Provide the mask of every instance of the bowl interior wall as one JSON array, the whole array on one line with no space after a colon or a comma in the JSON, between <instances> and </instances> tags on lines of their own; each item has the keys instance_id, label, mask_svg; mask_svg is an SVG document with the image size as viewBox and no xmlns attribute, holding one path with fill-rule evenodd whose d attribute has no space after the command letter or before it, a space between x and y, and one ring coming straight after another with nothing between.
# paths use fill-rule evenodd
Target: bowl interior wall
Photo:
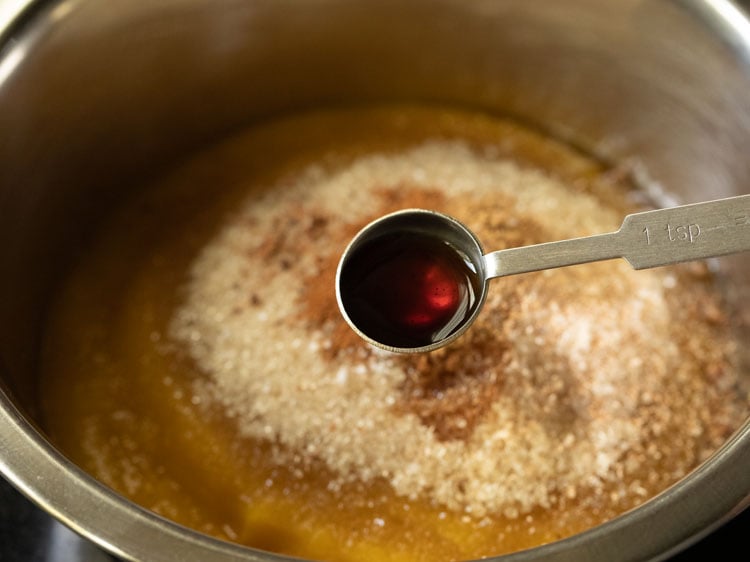
<instances>
[{"instance_id":1,"label":"bowl interior wall","mask_svg":"<svg viewBox=\"0 0 750 562\"><path fill-rule=\"evenodd\" d=\"M515 117L608 159L630 161L643 178L687 202L746 192L750 183L750 95L750 82L742 51L730 38L716 39L715 30L723 22L702 13L698 2L572 1L541 0L534 2L433 0L362 2L339 0L223 0L174 0L167 2L69 0L44 4L22 24L2 50L0 97L0 255L0 372L2 383L24 410L36 416L34 372L46 303L62 271L75 259L108 209L175 160L234 131L277 114L316 106L395 100L460 104ZM749 295L749 259L725 259L741 295Z\"/></svg>"}]
</instances>

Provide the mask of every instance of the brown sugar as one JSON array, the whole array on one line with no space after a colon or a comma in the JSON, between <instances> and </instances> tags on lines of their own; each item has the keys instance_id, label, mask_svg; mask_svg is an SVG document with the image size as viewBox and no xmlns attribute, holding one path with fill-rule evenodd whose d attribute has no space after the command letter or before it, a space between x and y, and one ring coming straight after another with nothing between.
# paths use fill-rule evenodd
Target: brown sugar
<instances>
[{"instance_id":1,"label":"brown sugar","mask_svg":"<svg viewBox=\"0 0 750 562\"><path fill-rule=\"evenodd\" d=\"M488 305L471 331L446 349L428 355L396 356L369 348L342 322L333 292L336 261L353 234L370 219L399 208L429 207L464 219L492 249L617 229L618 212L546 175L485 156L460 143L431 142L398 155L377 154L361 158L331 174L308 170L267 201L250 199L237 222L228 224L195 262L186 305L176 313L171 331L211 378L212 397L225 407L246 437L276 439L292 457L306 467L321 461L335 475L329 484L333 489L347 482L385 478L399 495L428 498L450 509L481 516L497 512L513 518L554 504L562 497L592 497L606 489L623 506L634 505L706 456L726 431L720 420L733 414L704 376L729 377L723 318L709 297L674 273L632 271L622 263L596 264L502 280L492 288ZM671 327L676 318L701 323L686 341ZM256 305L237 315L227 314L250 295ZM701 305L683 307L672 294ZM667 462L672 472L656 470Z\"/></svg>"}]
</instances>

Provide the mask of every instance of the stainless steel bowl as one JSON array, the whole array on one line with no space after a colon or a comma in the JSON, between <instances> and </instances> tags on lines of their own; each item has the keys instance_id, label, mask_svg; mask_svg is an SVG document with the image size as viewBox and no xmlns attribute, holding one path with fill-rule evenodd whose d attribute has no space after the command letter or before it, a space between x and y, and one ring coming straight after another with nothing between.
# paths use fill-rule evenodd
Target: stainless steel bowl
<instances>
[{"instance_id":1,"label":"stainless steel bowl","mask_svg":"<svg viewBox=\"0 0 750 562\"><path fill-rule=\"evenodd\" d=\"M40 329L48 298L79 242L92 234L103 211L117 204L124 192L186 153L269 116L306 107L374 100L416 100L455 103L514 116L613 161L629 161L646 185L662 187L684 202L749 192L750 182L750 23L738 5L725 0L640 1L634 0L516 0L389 0L354 2L343 0L102 0L4 1L0 5L0 160L0 472L38 504L77 531L123 559L158 561L278 560L282 558L218 541L171 523L128 502L81 471L50 445L39 426L34 389ZM681 482L640 508L576 537L502 558L509 561L613 561L661 559L685 547L750 504L750 424L745 424L717 454ZM750 303L750 258L739 256L722 260L744 302Z\"/></svg>"}]
</instances>

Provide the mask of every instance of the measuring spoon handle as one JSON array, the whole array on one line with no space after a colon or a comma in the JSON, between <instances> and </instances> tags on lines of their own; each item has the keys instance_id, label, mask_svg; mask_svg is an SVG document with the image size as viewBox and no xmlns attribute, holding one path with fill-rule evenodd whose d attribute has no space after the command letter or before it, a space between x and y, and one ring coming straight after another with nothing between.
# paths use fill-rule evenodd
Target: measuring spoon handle
<instances>
[{"instance_id":1,"label":"measuring spoon handle","mask_svg":"<svg viewBox=\"0 0 750 562\"><path fill-rule=\"evenodd\" d=\"M624 257L634 269L642 269L730 254L750 250L750 194L711 201L637 213L626 216L619 231L573 239L497 251L485 255L486 278L491 278Z\"/></svg>"}]
</instances>

